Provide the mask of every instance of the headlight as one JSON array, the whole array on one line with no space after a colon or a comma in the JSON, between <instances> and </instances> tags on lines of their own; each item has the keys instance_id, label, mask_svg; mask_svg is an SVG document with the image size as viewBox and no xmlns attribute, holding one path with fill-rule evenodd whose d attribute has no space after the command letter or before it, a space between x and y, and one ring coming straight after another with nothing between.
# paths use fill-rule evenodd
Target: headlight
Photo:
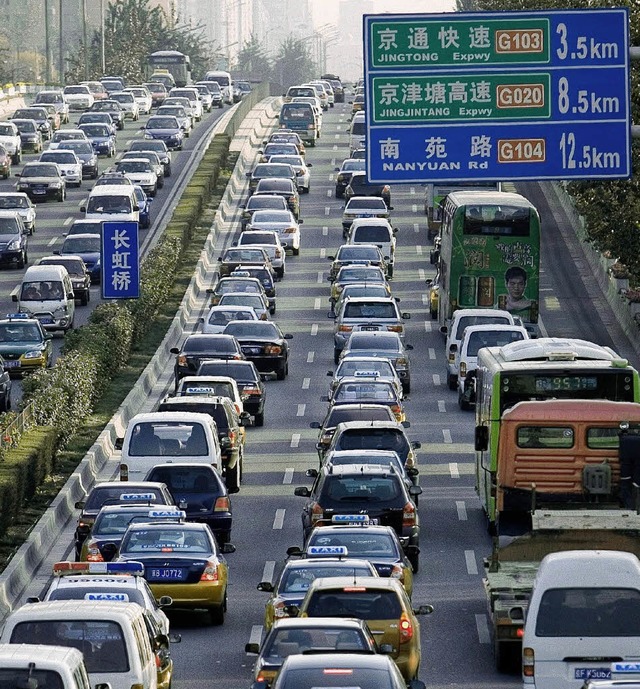
<instances>
[{"instance_id":1,"label":"headlight","mask_svg":"<svg viewBox=\"0 0 640 689\"><path fill-rule=\"evenodd\" d=\"M63 306L56 308L53 313L54 317L59 318L66 316L67 312L67 308L66 304Z\"/></svg>"},{"instance_id":2,"label":"headlight","mask_svg":"<svg viewBox=\"0 0 640 689\"><path fill-rule=\"evenodd\" d=\"M41 350L30 350L23 354L24 359L30 359L39 358L43 356L43 351Z\"/></svg>"},{"instance_id":3,"label":"headlight","mask_svg":"<svg viewBox=\"0 0 640 689\"><path fill-rule=\"evenodd\" d=\"M49 186L54 189L58 189L62 187L62 182L51 182Z\"/></svg>"},{"instance_id":4,"label":"headlight","mask_svg":"<svg viewBox=\"0 0 640 689\"><path fill-rule=\"evenodd\" d=\"M20 239L17 239L10 241L7 246L7 249L11 251L20 249Z\"/></svg>"},{"instance_id":5,"label":"headlight","mask_svg":"<svg viewBox=\"0 0 640 689\"><path fill-rule=\"evenodd\" d=\"M154 138L153 135L147 132L145 132L144 137L144 139L152 139Z\"/></svg>"}]
</instances>

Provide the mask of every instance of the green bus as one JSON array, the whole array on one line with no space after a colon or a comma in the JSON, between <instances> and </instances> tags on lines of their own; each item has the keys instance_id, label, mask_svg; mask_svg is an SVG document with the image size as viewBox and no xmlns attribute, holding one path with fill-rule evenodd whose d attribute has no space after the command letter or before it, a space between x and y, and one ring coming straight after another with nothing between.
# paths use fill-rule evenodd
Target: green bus
<instances>
[{"instance_id":1,"label":"green bus","mask_svg":"<svg viewBox=\"0 0 640 689\"><path fill-rule=\"evenodd\" d=\"M174 50L163 50L152 53L147 56L146 77L150 78L153 73L158 74L165 70L172 76L176 87L184 87L191 83L191 65L189 56Z\"/></svg>"},{"instance_id":2,"label":"green bus","mask_svg":"<svg viewBox=\"0 0 640 689\"><path fill-rule=\"evenodd\" d=\"M540 219L536 208L524 197L515 193L495 191L459 191L448 194L443 208L442 223L432 260L438 266L438 319L442 331L449 327L453 312L460 308L485 308L506 310L519 317L532 336L536 336L538 331L539 292Z\"/></svg>"},{"instance_id":3,"label":"green bus","mask_svg":"<svg viewBox=\"0 0 640 689\"><path fill-rule=\"evenodd\" d=\"M476 396L475 446L476 454L475 478L477 492L490 524L495 525L497 519L496 506L498 458L498 444L502 414L519 402L552 399L585 399L585 418L589 412L588 400L606 400L628 402L640 402L640 379L637 371L610 348L582 340L567 338L538 338L511 343L502 347L488 347L479 350L475 384Z\"/></svg>"}]
</instances>

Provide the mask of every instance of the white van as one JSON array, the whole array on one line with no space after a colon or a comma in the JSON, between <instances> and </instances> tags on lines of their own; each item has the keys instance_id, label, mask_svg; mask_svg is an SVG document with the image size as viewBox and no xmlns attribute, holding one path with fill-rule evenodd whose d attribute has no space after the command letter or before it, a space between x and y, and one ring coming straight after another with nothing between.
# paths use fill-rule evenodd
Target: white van
<instances>
[{"instance_id":1,"label":"white van","mask_svg":"<svg viewBox=\"0 0 640 689\"><path fill-rule=\"evenodd\" d=\"M66 601L42 602L25 605L8 616L2 632L0 643L15 644L29 644L38 643L50 646L63 646L75 648L83 654L89 680L92 685L108 683L112 689L157 689L156 657L152 649L142 607L135 603L120 603L68 600Z\"/></svg>"},{"instance_id":2,"label":"white van","mask_svg":"<svg viewBox=\"0 0 640 689\"><path fill-rule=\"evenodd\" d=\"M468 410L471 404L475 402L475 393L468 387L464 387L467 374L477 369L478 351L484 347L501 347L516 341L529 339L529 335L525 327L514 325L500 325L490 324L488 325L476 325L465 328L460 345L455 352L454 369L457 379L459 407L463 410Z\"/></svg>"},{"instance_id":3,"label":"white van","mask_svg":"<svg viewBox=\"0 0 640 689\"><path fill-rule=\"evenodd\" d=\"M354 114L349 127L349 144L350 156L356 150L365 148L366 142L366 135L365 112L358 112Z\"/></svg>"},{"instance_id":4,"label":"white van","mask_svg":"<svg viewBox=\"0 0 640 689\"><path fill-rule=\"evenodd\" d=\"M139 208L133 185L117 184L119 185L98 185L93 188L86 202L79 209L85 213L85 219L112 222L139 222Z\"/></svg>"},{"instance_id":5,"label":"white van","mask_svg":"<svg viewBox=\"0 0 640 689\"><path fill-rule=\"evenodd\" d=\"M154 466L161 463L183 462L196 463L200 462L210 464L219 471L222 472L221 451L217 427L212 417L208 414L193 412L152 412L135 415L129 422L123 438L116 439L116 449L122 449L120 461L120 479L124 481L129 480L143 480Z\"/></svg>"},{"instance_id":6,"label":"white van","mask_svg":"<svg viewBox=\"0 0 640 689\"><path fill-rule=\"evenodd\" d=\"M60 265L38 265L27 268L17 292L12 293L12 300L18 303L18 311L38 319L46 330L61 330L65 332L73 327L75 312L75 296L70 277L66 268Z\"/></svg>"},{"instance_id":7,"label":"white van","mask_svg":"<svg viewBox=\"0 0 640 689\"><path fill-rule=\"evenodd\" d=\"M580 689L588 679L611 679L617 668L632 665L637 667L640 660L640 559L628 552L597 550L576 550L550 554L542 560L535 579L525 622L523 644L523 683L525 689Z\"/></svg>"},{"instance_id":8,"label":"white van","mask_svg":"<svg viewBox=\"0 0 640 689\"><path fill-rule=\"evenodd\" d=\"M348 244L372 244L379 247L388 265L387 273L388 277L393 277L395 258L396 241L395 234L398 228L393 228L387 219L383 218L358 218L354 219L348 232L347 241Z\"/></svg>"},{"instance_id":9,"label":"white van","mask_svg":"<svg viewBox=\"0 0 640 689\"><path fill-rule=\"evenodd\" d=\"M31 685L27 680L35 680L37 688L55 687L59 689L90 689L91 685L84 663L82 654L76 649L56 646L29 644L0 644L0 687L26 687ZM96 685L95 689L110 689L111 685L107 683Z\"/></svg>"},{"instance_id":10,"label":"white van","mask_svg":"<svg viewBox=\"0 0 640 689\"><path fill-rule=\"evenodd\" d=\"M454 312L449 327L441 326L440 330L446 337L445 350L447 358L447 382L449 389L456 390L458 379L455 356L459 348L465 328L474 325L494 324L499 325L522 325L521 319L505 310L474 308L459 309Z\"/></svg>"},{"instance_id":11,"label":"white van","mask_svg":"<svg viewBox=\"0 0 640 689\"><path fill-rule=\"evenodd\" d=\"M229 72L223 71L207 71L207 72L204 78L205 81L216 81L219 85L223 94L224 101L229 104L233 104L233 81Z\"/></svg>"}]
</instances>

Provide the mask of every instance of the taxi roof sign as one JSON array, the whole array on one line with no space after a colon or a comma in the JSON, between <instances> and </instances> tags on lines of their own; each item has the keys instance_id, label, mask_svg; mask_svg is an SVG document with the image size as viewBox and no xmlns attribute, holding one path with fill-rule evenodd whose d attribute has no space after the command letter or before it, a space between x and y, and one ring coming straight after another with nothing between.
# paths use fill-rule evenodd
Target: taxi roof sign
<instances>
[{"instance_id":1,"label":"taxi roof sign","mask_svg":"<svg viewBox=\"0 0 640 689\"><path fill-rule=\"evenodd\" d=\"M6 313L6 318L11 319L17 319L24 320L32 318L29 314L25 313L8 313L7 315Z\"/></svg>"},{"instance_id":2,"label":"taxi roof sign","mask_svg":"<svg viewBox=\"0 0 640 689\"><path fill-rule=\"evenodd\" d=\"M359 514L355 515L345 514L343 515L333 515L332 520L333 523L351 523L349 524L358 523L369 523L369 516L366 514Z\"/></svg>"},{"instance_id":3,"label":"taxi roof sign","mask_svg":"<svg viewBox=\"0 0 640 689\"><path fill-rule=\"evenodd\" d=\"M155 493L120 493L120 499L124 501L151 501L157 499Z\"/></svg>"},{"instance_id":4,"label":"taxi roof sign","mask_svg":"<svg viewBox=\"0 0 640 689\"><path fill-rule=\"evenodd\" d=\"M123 575L140 576L144 576L144 565L140 562L136 561L120 562L81 562L61 561L53 564L53 574L58 576L84 574L108 574L112 575L117 574Z\"/></svg>"},{"instance_id":5,"label":"taxi roof sign","mask_svg":"<svg viewBox=\"0 0 640 689\"><path fill-rule=\"evenodd\" d=\"M345 546L341 546L337 545L335 546L310 546L307 550L307 555L312 556L348 556L348 548Z\"/></svg>"},{"instance_id":6,"label":"taxi roof sign","mask_svg":"<svg viewBox=\"0 0 640 689\"><path fill-rule=\"evenodd\" d=\"M186 512L183 510L154 509L156 510L150 510L148 514L149 517L155 519L186 519Z\"/></svg>"},{"instance_id":7,"label":"taxi roof sign","mask_svg":"<svg viewBox=\"0 0 640 689\"><path fill-rule=\"evenodd\" d=\"M96 601L101 601L124 602L129 602L129 598L128 594L122 593L94 593L86 593L83 600Z\"/></svg>"}]
</instances>

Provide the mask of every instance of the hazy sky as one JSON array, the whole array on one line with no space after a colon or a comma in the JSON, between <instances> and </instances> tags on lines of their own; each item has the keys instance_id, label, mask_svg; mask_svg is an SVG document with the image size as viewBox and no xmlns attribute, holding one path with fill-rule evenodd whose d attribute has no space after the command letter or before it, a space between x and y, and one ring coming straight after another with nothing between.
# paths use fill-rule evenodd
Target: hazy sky
<instances>
[{"instance_id":1,"label":"hazy sky","mask_svg":"<svg viewBox=\"0 0 640 689\"><path fill-rule=\"evenodd\" d=\"M375 0L375 12L409 13L411 12L422 13L431 13L438 12L453 11L455 4L455 0ZM314 23L318 26L324 23L337 23L339 0L313 0L312 7L314 18Z\"/></svg>"}]
</instances>

